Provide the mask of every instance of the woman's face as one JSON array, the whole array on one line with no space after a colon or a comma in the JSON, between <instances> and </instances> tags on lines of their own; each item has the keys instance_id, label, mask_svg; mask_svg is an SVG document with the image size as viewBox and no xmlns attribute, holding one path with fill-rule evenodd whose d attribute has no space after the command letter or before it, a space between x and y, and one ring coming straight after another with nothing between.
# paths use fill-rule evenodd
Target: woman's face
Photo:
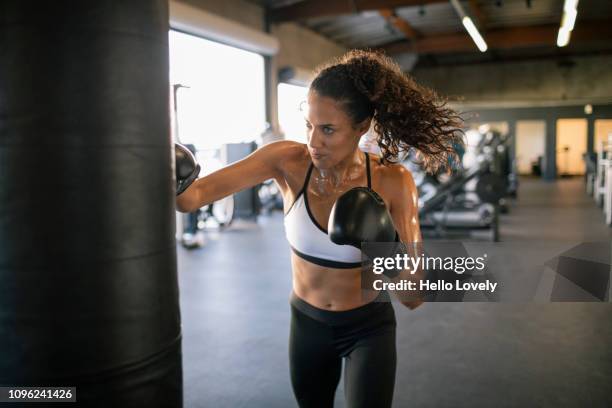
<instances>
[{"instance_id":1,"label":"woman's face","mask_svg":"<svg viewBox=\"0 0 612 408\"><path fill-rule=\"evenodd\" d=\"M337 101L329 97L319 95L316 91L309 91L307 100L308 108L305 114L307 133L308 149L314 165L319 169L330 169L346 158L353 154L358 145L360 137L368 130L370 121L366 120L362 123L356 126L348 115Z\"/></svg>"}]
</instances>

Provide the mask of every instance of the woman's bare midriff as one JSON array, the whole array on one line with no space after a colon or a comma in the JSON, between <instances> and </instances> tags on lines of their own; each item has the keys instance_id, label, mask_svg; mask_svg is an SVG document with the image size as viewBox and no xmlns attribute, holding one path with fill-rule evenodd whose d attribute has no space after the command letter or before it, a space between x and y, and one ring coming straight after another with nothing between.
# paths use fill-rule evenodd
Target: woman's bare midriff
<instances>
[{"instance_id":1,"label":"woman's bare midriff","mask_svg":"<svg viewBox=\"0 0 612 408\"><path fill-rule=\"evenodd\" d=\"M311 305L321 309L332 311L344 311L356 308L369 303L377 297L378 292L372 291L366 292L361 289L361 268L345 269L340 269L324 267L308 262L292 253L291 258L293 281L293 290L297 296ZM285 215L298 195L303 186L307 171L311 164L311 160L306 145L295 146L295 157L283 163L283 178L276 180L283 195L285 207L284 211ZM311 208L315 213L324 212L328 215L334 200L324 196L324 199L331 202L321 203L322 197L308 190L308 195ZM365 165L361 166L362 174L353 181L354 186L367 184ZM327 225L327 217L319 216L319 222L323 225ZM321 205L328 208L322 211L317 208ZM352 186L344 186L339 190L346 190Z\"/></svg>"},{"instance_id":2,"label":"woman's bare midriff","mask_svg":"<svg viewBox=\"0 0 612 408\"><path fill-rule=\"evenodd\" d=\"M363 291L361 287L361 268L345 269L338 269L319 266L304 260L291 253L293 280L293 290L298 297L315 307L331 311L345 311L362 306L374 300L379 293L372 291Z\"/></svg>"}]
</instances>

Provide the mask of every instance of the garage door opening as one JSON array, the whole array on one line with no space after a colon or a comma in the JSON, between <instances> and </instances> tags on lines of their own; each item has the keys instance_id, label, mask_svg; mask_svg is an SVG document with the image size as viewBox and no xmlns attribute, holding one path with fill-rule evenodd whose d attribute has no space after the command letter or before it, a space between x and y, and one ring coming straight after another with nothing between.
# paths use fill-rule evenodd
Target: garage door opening
<instances>
[{"instance_id":1,"label":"garage door opening","mask_svg":"<svg viewBox=\"0 0 612 408\"><path fill-rule=\"evenodd\" d=\"M193 144L200 150L218 150L223 144L254 141L264 130L266 125L265 121L264 60L261 55L194 36L171 30L169 34L170 66L170 83L187 86L178 90L176 99L177 109L178 135L181 142Z\"/></svg>"},{"instance_id":2,"label":"garage door opening","mask_svg":"<svg viewBox=\"0 0 612 408\"><path fill-rule=\"evenodd\" d=\"M308 89L308 87L284 83L278 84L278 111L279 123L286 139L296 141L302 143L306 143L306 131L304 114L300 109L301 104L306 101Z\"/></svg>"}]
</instances>

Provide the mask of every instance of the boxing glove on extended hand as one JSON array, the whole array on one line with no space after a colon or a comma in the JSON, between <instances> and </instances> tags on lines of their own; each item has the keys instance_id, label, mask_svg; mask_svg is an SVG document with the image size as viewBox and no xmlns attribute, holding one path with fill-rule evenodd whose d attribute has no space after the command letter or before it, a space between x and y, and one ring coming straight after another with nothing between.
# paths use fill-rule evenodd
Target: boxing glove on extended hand
<instances>
[{"instance_id":1,"label":"boxing glove on extended hand","mask_svg":"<svg viewBox=\"0 0 612 408\"><path fill-rule=\"evenodd\" d=\"M176 194L177 196L184 192L197 178L200 171L200 167L191 151L186 147L175 142L175 164L176 186Z\"/></svg>"}]
</instances>

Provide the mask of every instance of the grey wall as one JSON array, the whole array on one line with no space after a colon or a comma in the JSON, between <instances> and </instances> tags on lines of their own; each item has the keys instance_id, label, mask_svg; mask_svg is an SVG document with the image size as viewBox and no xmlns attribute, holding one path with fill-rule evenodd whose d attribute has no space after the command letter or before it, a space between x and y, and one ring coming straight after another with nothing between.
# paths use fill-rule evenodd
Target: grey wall
<instances>
[{"instance_id":1,"label":"grey wall","mask_svg":"<svg viewBox=\"0 0 612 408\"><path fill-rule=\"evenodd\" d=\"M587 145L590 152L593 148L593 121L598 118L612 118L612 56L601 55L564 58L565 64L560 64L558 60L534 60L515 62L463 65L429 68L417 68L411 73L419 83L431 87L454 102L453 106L465 113L468 121L480 122L493 121L507 121L511 129L515 129L516 120L537 119L546 120L546 148L543 173L544 179L551 180L556 179L556 120L562 118L586 118L588 122L588 136ZM593 104L593 115L585 115L583 106L587 103Z\"/></svg>"},{"instance_id":2,"label":"grey wall","mask_svg":"<svg viewBox=\"0 0 612 408\"><path fill-rule=\"evenodd\" d=\"M242 0L178 0L182 2L234 21L240 23L253 29L263 31L264 29L264 9L260 6L256 4Z\"/></svg>"},{"instance_id":3,"label":"grey wall","mask_svg":"<svg viewBox=\"0 0 612 408\"><path fill-rule=\"evenodd\" d=\"M594 130L594 120L599 119L607 119L612 118L612 104L593 105L593 114L585 114L583 105L555 106L504 108L492 108L484 106L473 106L469 107L458 105L454 107L464 113L464 117L469 121L480 122L488 122L507 121L510 129L511 143L515 144L514 133L517 120L544 120L546 124L546 133L543 178L547 180L554 180L557 175L556 152L556 120L563 118L583 118L587 120L587 151L593 152ZM511 153L515 153L515 146L511 146Z\"/></svg>"},{"instance_id":4,"label":"grey wall","mask_svg":"<svg viewBox=\"0 0 612 408\"><path fill-rule=\"evenodd\" d=\"M284 23L272 26L272 32L279 40L281 45L277 60L279 67L288 65L304 69L311 70L332 58L342 55L348 49L308 29L302 27L294 23Z\"/></svg>"},{"instance_id":5,"label":"grey wall","mask_svg":"<svg viewBox=\"0 0 612 408\"><path fill-rule=\"evenodd\" d=\"M329 40L313 31L294 23L283 23L278 25L274 24L270 28L271 34L277 37L280 43L280 49L278 54L275 58L277 67L288 65L304 69L313 69L318 65L329 59L340 55L345 52L346 48ZM265 12L262 6L242 0L180 0L180 1L245 25L256 30L265 31Z\"/></svg>"},{"instance_id":6,"label":"grey wall","mask_svg":"<svg viewBox=\"0 0 612 408\"><path fill-rule=\"evenodd\" d=\"M474 103L482 105L511 106L532 106L563 102L567 104L596 103L612 103L612 56L590 56L565 59L574 62L572 66L563 66L554 60L536 60L498 64L485 64L415 69L412 74L418 81L453 99L463 98L465 103Z\"/></svg>"}]
</instances>

